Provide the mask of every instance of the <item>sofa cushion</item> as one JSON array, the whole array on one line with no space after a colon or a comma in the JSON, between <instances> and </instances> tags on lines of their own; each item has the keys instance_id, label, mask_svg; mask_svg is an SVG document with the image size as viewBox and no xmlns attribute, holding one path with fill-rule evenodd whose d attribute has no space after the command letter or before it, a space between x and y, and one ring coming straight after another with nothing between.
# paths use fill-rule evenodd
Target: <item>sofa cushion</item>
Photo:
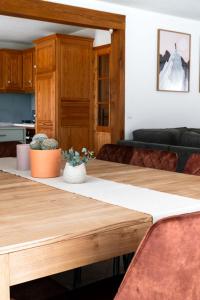
<instances>
[{"instance_id":1,"label":"sofa cushion","mask_svg":"<svg viewBox=\"0 0 200 300\"><path fill-rule=\"evenodd\" d=\"M144 167L152 168L170 171L176 171L178 159L178 155L176 153L165 151L156 150L144 149L134 149L134 152L130 162L130 164L139 166Z\"/></svg>"},{"instance_id":2,"label":"sofa cushion","mask_svg":"<svg viewBox=\"0 0 200 300\"><path fill-rule=\"evenodd\" d=\"M16 145L20 143L18 142L14 142L15 141L11 142L0 142L0 157L16 157Z\"/></svg>"},{"instance_id":3,"label":"sofa cushion","mask_svg":"<svg viewBox=\"0 0 200 300\"><path fill-rule=\"evenodd\" d=\"M184 173L189 174L196 175L200 176L200 154L195 153L191 155L187 161L185 166Z\"/></svg>"},{"instance_id":4,"label":"sofa cushion","mask_svg":"<svg viewBox=\"0 0 200 300\"><path fill-rule=\"evenodd\" d=\"M140 129L133 131L133 140L135 141L139 141L153 143L165 144L172 145L178 145L180 141L181 136L186 130L186 128L184 126L183 128L179 128L161 129Z\"/></svg>"},{"instance_id":5,"label":"sofa cushion","mask_svg":"<svg viewBox=\"0 0 200 300\"><path fill-rule=\"evenodd\" d=\"M135 148L152 149L163 150L168 151L170 147L171 146L166 144L152 143L144 142L129 140L121 140L116 144L123 145L131 146Z\"/></svg>"},{"instance_id":6,"label":"sofa cushion","mask_svg":"<svg viewBox=\"0 0 200 300\"><path fill-rule=\"evenodd\" d=\"M200 128L188 128L189 131L195 132L200 134Z\"/></svg>"},{"instance_id":7,"label":"sofa cushion","mask_svg":"<svg viewBox=\"0 0 200 300\"><path fill-rule=\"evenodd\" d=\"M192 147L196 147L200 148L200 133L195 132L191 131L187 131L183 133L181 137L180 144L180 145L185 146Z\"/></svg>"},{"instance_id":8,"label":"sofa cushion","mask_svg":"<svg viewBox=\"0 0 200 300\"><path fill-rule=\"evenodd\" d=\"M103 145L96 157L97 159L114 162L120 163L129 164L130 161L133 154L133 152L134 148L129 146L122 146L114 144L107 144Z\"/></svg>"}]
</instances>

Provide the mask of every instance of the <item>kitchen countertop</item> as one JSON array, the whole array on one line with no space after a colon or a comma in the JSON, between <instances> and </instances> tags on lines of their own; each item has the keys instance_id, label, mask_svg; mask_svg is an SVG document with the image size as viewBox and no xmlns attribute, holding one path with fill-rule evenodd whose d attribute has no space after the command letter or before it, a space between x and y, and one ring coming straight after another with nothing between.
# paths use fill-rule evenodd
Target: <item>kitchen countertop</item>
<instances>
[{"instance_id":1,"label":"kitchen countertop","mask_svg":"<svg viewBox=\"0 0 200 300\"><path fill-rule=\"evenodd\" d=\"M7 127L5 128L12 127L21 127L29 129L33 129L35 128L35 124L33 123L18 123L4 122L0 122L0 128L4 128Z\"/></svg>"},{"instance_id":2,"label":"kitchen countertop","mask_svg":"<svg viewBox=\"0 0 200 300\"><path fill-rule=\"evenodd\" d=\"M35 124L31 123L13 123L15 124L11 124L16 127L21 127L28 128L31 129L29 128L34 129L35 128Z\"/></svg>"}]
</instances>

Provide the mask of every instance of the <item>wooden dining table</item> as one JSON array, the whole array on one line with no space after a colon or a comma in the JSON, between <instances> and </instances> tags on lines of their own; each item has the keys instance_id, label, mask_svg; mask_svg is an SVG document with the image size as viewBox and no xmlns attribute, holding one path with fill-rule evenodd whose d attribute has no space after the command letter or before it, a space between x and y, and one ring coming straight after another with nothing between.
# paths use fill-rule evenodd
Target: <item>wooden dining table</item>
<instances>
[{"instance_id":1,"label":"wooden dining table","mask_svg":"<svg viewBox=\"0 0 200 300\"><path fill-rule=\"evenodd\" d=\"M10 300L10 286L90 264L135 251L145 234L152 224L152 216L144 213L109 204L76 194L64 191L4 172L0 172L0 300ZM158 191L200 199L200 177L196 176L151 169L115 163L97 160L88 162L87 170L88 174L100 178L152 189Z\"/></svg>"}]
</instances>

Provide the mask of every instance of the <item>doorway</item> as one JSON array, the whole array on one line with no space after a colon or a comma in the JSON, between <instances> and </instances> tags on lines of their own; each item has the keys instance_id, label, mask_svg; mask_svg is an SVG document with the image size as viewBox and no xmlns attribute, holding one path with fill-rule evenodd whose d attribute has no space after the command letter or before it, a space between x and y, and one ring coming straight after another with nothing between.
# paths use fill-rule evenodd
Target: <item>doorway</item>
<instances>
[{"instance_id":1,"label":"doorway","mask_svg":"<svg viewBox=\"0 0 200 300\"><path fill-rule=\"evenodd\" d=\"M116 143L120 139L124 139L124 117L125 95L125 16L83 8L49 2L38 0L28 0L8 1L0 0L0 14L5 15L51 22L69 25L78 26L89 28L96 28L106 30L112 29L112 36L110 50L110 69L109 112L109 125L110 137L109 141L112 143ZM94 135L96 135L96 131L94 129Z\"/></svg>"}]
</instances>

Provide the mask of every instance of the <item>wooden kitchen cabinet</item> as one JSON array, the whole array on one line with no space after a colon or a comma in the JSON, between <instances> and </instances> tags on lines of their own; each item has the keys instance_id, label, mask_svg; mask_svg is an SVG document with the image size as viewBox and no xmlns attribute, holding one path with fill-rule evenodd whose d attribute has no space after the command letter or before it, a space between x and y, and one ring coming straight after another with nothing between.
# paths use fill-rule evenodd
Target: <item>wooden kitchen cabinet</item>
<instances>
[{"instance_id":1,"label":"wooden kitchen cabinet","mask_svg":"<svg viewBox=\"0 0 200 300\"><path fill-rule=\"evenodd\" d=\"M18 50L0 50L0 61L1 65L0 70L0 90L9 91L22 91L23 86L22 81L22 75L23 77L22 68L22 51Z\"/></svg>"},{"instance_id":2,"label":"wooden kitchen cabinet","mask_svg":"<svg viewBox=\"0 0 200 300\"><path fill-rule=\"evenodd\" d=\"M37 60L36 64L37 70L37 74L42 74L55 71L56 67L56 39L49 38L49 36L47 37L45 37L36 41L35 41L37 46L36 47L36 60Z\"/></svg>"},{"instance_id":3,"label":"wooden kitchen cabinet","mask_svg":"<svg viewBox=\"0 0 200 300\"><path fill-rule=\"evenodd\" d=\"M0 91L5 92L28 92L33 93L35 88L35 52L34 48L30 49L20 50L0 49Z\"/></svg>"},{"instance_id":4,"label":"wooden kitchen cabinet","mask_svg":"<svg viewBox=\"0 0 200 300\"><path fill-rule=\"evenodd\" d=\"M23 90L26 92L34 92L35 86L35 50L36 49L32 48L23 51Z\"/></svg>"},{"instance_id":5,"label":"wooden kitchen cabinet","mask_svg":"<svg viewBox=\"0 0 200 300\"><path fill-rule=\"evenodd\" d=\"M36 132L39 132L46 133L48 137L55 137L56 135L56 121L55 123L56 117L55 112L56 108L55 107L56 103L55 98L55 72L49 72L42 74L38 74L36 78L36 112Z\"/></svg>"},{"instance_id":6,"label":"wooden kitchen cabinet","mask_svg":"<svg viewBox=\"0 0 200 300\"><path fill-rule=\"evenodd\" d=\"M51 137L58 139L61 148L65 150L73 146L77 151L84 147L93 148L93 120L94 108L92 88L93 80L93 39L80 37L55 34L35 41L36 47L36 133L40 132L45 133Z\"/></svg>"},{"instance_id":7,"label":"wooden kitchen cabinet","mask_svg":"<svg viewBox=\"0 0 200 300\"><path fill-rule=\"evenodd\" d=\"M7 51L6 56L6 74L5 72L6 78L5 82L7 88L13 90L21 90L22 88L22 55L21 51L16 51L10 50L12 51Z\"/></svg>"}]
</instances>

